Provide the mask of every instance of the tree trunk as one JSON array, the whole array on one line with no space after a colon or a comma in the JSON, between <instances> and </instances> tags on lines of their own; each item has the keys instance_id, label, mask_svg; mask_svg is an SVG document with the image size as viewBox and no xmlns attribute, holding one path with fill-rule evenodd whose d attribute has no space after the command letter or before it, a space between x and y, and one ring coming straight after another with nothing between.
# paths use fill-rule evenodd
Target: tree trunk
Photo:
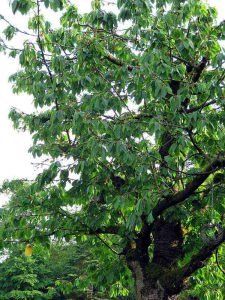
<instances>
[{"instance_id":1,"label":"tree trunk","mask_svg":"<svg viewBox=\"0 0 225 300\"><path fill-rule=\"evenodd\" d=\"M164 289L160 284L159 279L155 282L147 276L146 271L147 273L148 268L144 268L141 266L139 261L129 261L129 266L132 271L135 280L136 288L136 299L139 300L165 300L169 298L166 296L166 292ZM154 275L154 269L153 271L152 269L153 273Z\"/></svg>"},{"instance_id":2,"label":"tree trunk","mask_svg":"<svg viewBox=\"0 0 225 300\"><path fill-rule=\"evenodd\" d=\"M136 242L136 247L127 249L126 256L127 263L133 275L136 286L136 300L167 300L176 299L174 295L175 295L181 291L183 282L179 278L179 274L176 273L178 259L183 257L183 249L182 251L183 238L180 224L176 222L167 222L162 219L156 222L153 231L153 243L154 247L153 256L150 260L148 252L148 246L151 241L147 239L146 235L140 235Z\"/></svg>"},{"instance_id":3,"label":"tree trunk","mask_svg":"<svg viewBox=\"0 0 225 300\"><path fill-rule=\"evenodd\" d=\"M136 299L139 300L164 300L168 299L166 295L164 294L164 290L160 287L156 289L148 289L150 290L146 291L146 294L142 295L138 298Z\"/></svg>"},{"instance_id":4,"label":"tree trunk","mask_svg":"<svg viewBox=\"0 0 225 300\"><path fill-rule=\"evenodd\" d=\"M88 290L87 291L87 299L93 299L93 285L90 285Z\"/></svg>"}]
</instances>

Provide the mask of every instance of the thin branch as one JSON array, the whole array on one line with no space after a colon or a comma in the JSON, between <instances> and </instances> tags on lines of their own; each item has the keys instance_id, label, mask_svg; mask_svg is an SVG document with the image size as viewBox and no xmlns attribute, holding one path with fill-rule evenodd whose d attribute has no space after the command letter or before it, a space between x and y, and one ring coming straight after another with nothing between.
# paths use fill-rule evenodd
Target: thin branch
<instances>
[{"instance_id":1,"label":"thin branch","mask_svg":"<svg viewBox=\"0 0 225 300\"><path fill-rule=\"evenodd\" d=\"M223 269L220 265L218 257L218 252L219 248L217 248L216 251L216 262L217 266L221 272L225 275L225 271Z\"/></svg>"},{"instance_id":2,"label":"thin branch","mask_svg":"<svg viewBox=\"0 0 225 300\"><path fill-rule=\"evenodd\" d=\"M109 226L95 229L95 230L91 228L86 224L82 223L79 219L76 219L85 229L83 233L87 235L91 235L106 234L118 234L120 229L118 226ZM59 213L60 213L65 216L73 220L74 220L73 216L61 208L60 207Z\"/></svg>"},{"instance_id":3,"label":"thin branch","mask_svg":"<svg viewBox=\"0 0 225 300\"><path fill-rule=\"evenodd\" d=\"M98 229L94 230L91 228L86 224L83 224L78 218L78 222L87 229L88 229L88 233L86 230L84 233L86 235L93 235L98 239L108 248L115 254L119 255L119 253L118 253L107 243L98 235L101 234L115 234L119 232L118 228L114 226L110 226L103 229ZM68 213L65 210L61 209L60 208L60 212L61 212L68 217L73 219L73 217Z\"/></svg>"},{"instance_id":4,"label":"thin branch","mask_svg":"<svg viewBox=\"0 0 225 300\"><path fill-rule=\"evenodd\" d=\"M117 255L121 255L112 248L110 247L112 246L108 245L109 244L105 242L104 239L102 239L99 235L95 235L97 239L98 239L108 248L115 254Z\"/></svg>"},{"instance_id":5,"label":"thin branch","mask_svg":"<svg viewBox=\"0 0 225 300\"><path fill-rule=\"evenodd\" d=\"M32 34L20 29L19 28L15 26L7 20L4 16L0 14L0 20L2 20L6 22L7 24L15 29L15 31L29 36L36 37L38 37L34 34Z\"/></svg>"},{"instance_id":6,"label":"thin branch","mask_svg":"<svg viewBox=\"0 0 225 300\"><path fill-rule=\"evenodd\" d=\"M192 113L196 111L201 110L206 107L216 103L218 101L216 100L212 100L208 102L205 102L202 104L198 106L192 107L188 109L185 110L185 113Z\"/></svg>"},{"instance_id":7,"label":"thin branch","mask_svg":"<svg viewBox=\"0 0 225 300\"><path fill-rule=\"evenodd\" d=\"M103 57L112 63L120 67L123 67L124 65L124 63L119 60L110 54ZM134 68L133 66L129 65L127 65L127 67L128 71L132 71Z\"/></svg>"},{"instance_id":8,"label":"thin branch","mask_svg":"<svg viewBox=\"0 0 225 300\"><path fill-rule=\"evenodd\" d=\"M51 82L53 83L53 76L46 60L43 47L42 44L41 38L40 35L40 5L39 1L41 0L37 0L36 5L37 3L37 16L38 20L37 25L38 38L37 36L38 43L41 53L43 61L44 64L48 72ZM59 106L57 100L55 100L56 110L59 110Z\"/></svg>"},{"instance_id":9,"label":"thin branch","mask_svg":"<svg viewBox=\"0 0 225 300\"><path fill-rule=\"evenodd\" d=\"M207 158L207 156L203 151L198 145L195 140L193 136L192 130L190 129L189 128L188 133L189 137L191 142L194 147L198 152L199 154L205 158Z\"/></svg>"}]
</instances>

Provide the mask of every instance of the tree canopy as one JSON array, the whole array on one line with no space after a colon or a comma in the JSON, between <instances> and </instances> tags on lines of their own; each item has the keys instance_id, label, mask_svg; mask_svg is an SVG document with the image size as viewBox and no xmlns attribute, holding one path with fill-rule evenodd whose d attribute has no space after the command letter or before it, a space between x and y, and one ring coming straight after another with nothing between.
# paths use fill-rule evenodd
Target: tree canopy
<instances>
[{"instance_id":1,"label":"tree canopy","mask_svg":"<svg viewBox=\"0 0 225 300\"><path fill-rule=\"evenodd\" d=\"M48 246L52 238L80 243L86 240L97 264L89 268L90 276L88 283L111 288L112 295L127 295L134 281L137 300L164 299L174 297L202 276L207 279L199 269L205 266L214 253L225 241L224 221L225 201L225 141L224 136L225 110L225 72L224 68L225 56L221 41L225 39L225 22L217 23L217 11L200 0L119 0L115 3L97 0L92 1L92 11L81 15L71 0L14 0L11 4L13 12L30 16L26 31L16 28L11 21L1 17L7 24L1 44L1 50L18 59L21 69L10 77L15 94L24 92L33 96L34 112L29 114L13 108L9 115L16 129L28 131L32 136L33 144L29 150L34 157L43 157L43 169L34 181L23 180L5 181L1 190L8 193L10 199L2 214L1 239L3 245L10 242L39 243ZM15 35L25 35L23 48L19 49L12 45ZM49 11L59 20L52 25L48 20ZM216 295L222 300L224 291L221 286ZM197 272L199 278L186 281ZM219 286L223 277L218 269ZM202 297L206 291L200 289L198 296ZM208 297L216 298L212 290Z\"/></svg>"}]
</instances>

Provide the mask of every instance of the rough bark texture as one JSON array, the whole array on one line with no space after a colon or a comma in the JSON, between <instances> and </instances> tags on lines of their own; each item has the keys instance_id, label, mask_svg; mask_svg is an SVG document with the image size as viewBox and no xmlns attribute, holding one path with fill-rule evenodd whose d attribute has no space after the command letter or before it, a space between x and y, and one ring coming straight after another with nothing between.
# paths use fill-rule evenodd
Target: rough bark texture
<instances>
[{"instance_id":1,"label":"rough bark texture","mask_svg":"<svg viewBox=\"0 0 225 300\"><path fill-rule=\"evenodd\" d=\"M196 255L193 256L188 263L181 268L178 265L178 260L182 258L184 254L182 249L183 243L183 236L180 222L168 221L162 218L155 221L153 228L151 228L152 238L149 237L150 228L149 230L146 223L144 223L143 229L136 242L136 247L128 246L125 254L128 266L132 272L136 285L136 300L173 300L178 299L176 295L180 293L184 287L185 283L185 279L192 275L196 270L204 266L206 260L211 257L212 254L219 245L225 241L225 230L221 232L220 237L217 241L211 244L203 246ZM154 243L153 257L150 259L148 252L148 246L152 243Z\"/></svg>"},{"instance_id":2,"label":"rough bark texture","mask_svg":"<svg viewBox=\"0 0 225 300\"><path fill-rule=\"evenodd\" d=\"M124 253L129 267L133 274L136 284L136 300L175 300L184 287L185 280L193 274L197 270L205 265L205 261L210 258L219 245L225 241L225 231L222 229L220 236L216 241L210 244L204 245L199 249L198 253L192 256L188 263L181 268L178 265L178 260L182 259L184 255L183 246L183 233L181 227L181 222L169 220L161 215L164 210L186 200L214 171L225 166L225 162L224 158L214 161L201 173L194 178L183 190L163 200L156 206L156 211L153 210L154 222L149 225L144 214L142 217L143 226L135 241L136 247L127 246ZM153 249L153 257L149 257L149 247L152 243Z\"/></svg>"},{"instance_id":3,"label":"rough bark texture","mask_svg":"<svg viewBox=\"0 0 225 300\"><path fill-rule=\"evenodd\" d=\"M167 267L171 266L175 264L179 258L183 257L183 252L182 247L183 239L181 227L179 223L173 222L165 222L164 220L160 220L156 225L153 235L154 235L154 245L155 243L154 251L154 255L153 262L160 265L160 266Z\"/></svg>"},{"instance_id":4,"label":"rough bark texture","mask_svg":"<svg viewBox=\"0 0 225 300\"><path fill-rule=\"evenodd\" d=\"M140 261L130 261L129 264L130 269L131 269L135 279L136 287L136 299L139 300L163 300L167 299L164 288L160 285L159 281L155 282L155 287L153 287L151 279L150 281L146 272L146 268L142 268L139 262Z\"/></svg>"},{"instance_id":5,"label":"rough bark texture","mask_svg":"<svg viewBox=\"0 0 225 300\"><path fill-rule=\"evenodd\" d=\"M169 299L168 297L180 290L182 281L177 280L176 275L173 274L172 279L170 277L170 271L177 267L177 262L179 258L183 257L183 252L182 247L183 239L181 227L180 223L176 222L167 222L163 219L159 219L155 224L152 230L153 236L153 241L149 238L143 238L148 231L145 223L144 228L145 228L139 236L139 238L136 242L136 248L127 249L126 257L128 265L133 274L136 285L136 300L164 300ZM150 260L148 253L148 247L154 240L154 245L153 258Z\"/></svg>"}]
</instances>

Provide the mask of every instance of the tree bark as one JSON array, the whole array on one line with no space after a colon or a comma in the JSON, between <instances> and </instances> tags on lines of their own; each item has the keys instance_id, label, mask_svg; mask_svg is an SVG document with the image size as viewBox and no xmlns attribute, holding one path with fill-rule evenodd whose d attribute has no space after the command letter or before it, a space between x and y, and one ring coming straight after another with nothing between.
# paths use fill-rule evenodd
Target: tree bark
<instances>
[{"instance_id":1,"label":"tree bark","mask_svg":"<svg viewBox=\"0 0 225 300\"><path fill-rule=\"evenodd\" d=\"M133 274L135 280L136 288L136 299L139 300L165 300L169 298L167 297L164 289L160 284L159 280L158 280L154 283L149 277L146 273L148 268L143 268L140 263L139 261L129 261L129 266ZM154 273L154 270L151 271Z\"/></svg>"},{"instance_id":2,"label":"tree bark","mask_svg":"<svg viewBox=\"0 0 225 300\"><path fill-rule=\"evenodd\" d=\"M173 221L169 222L161 218L154 224L154 228L152 228L152 239L149 238L149 229L146 223L143 221L144 226L136 242L136 248L128 247L126 251L126 260L135 280L136 288L136 300L169 300L169 296L175 295L180 292L182 284L182 280L178 280L176 272L171 272L176 269L178 259L183 257L183 252L182 248L183 240L183 236L180 223ZM154 246L153 256L150 260L148 247L152 242Z\"/></svg>"}]
</instances>

